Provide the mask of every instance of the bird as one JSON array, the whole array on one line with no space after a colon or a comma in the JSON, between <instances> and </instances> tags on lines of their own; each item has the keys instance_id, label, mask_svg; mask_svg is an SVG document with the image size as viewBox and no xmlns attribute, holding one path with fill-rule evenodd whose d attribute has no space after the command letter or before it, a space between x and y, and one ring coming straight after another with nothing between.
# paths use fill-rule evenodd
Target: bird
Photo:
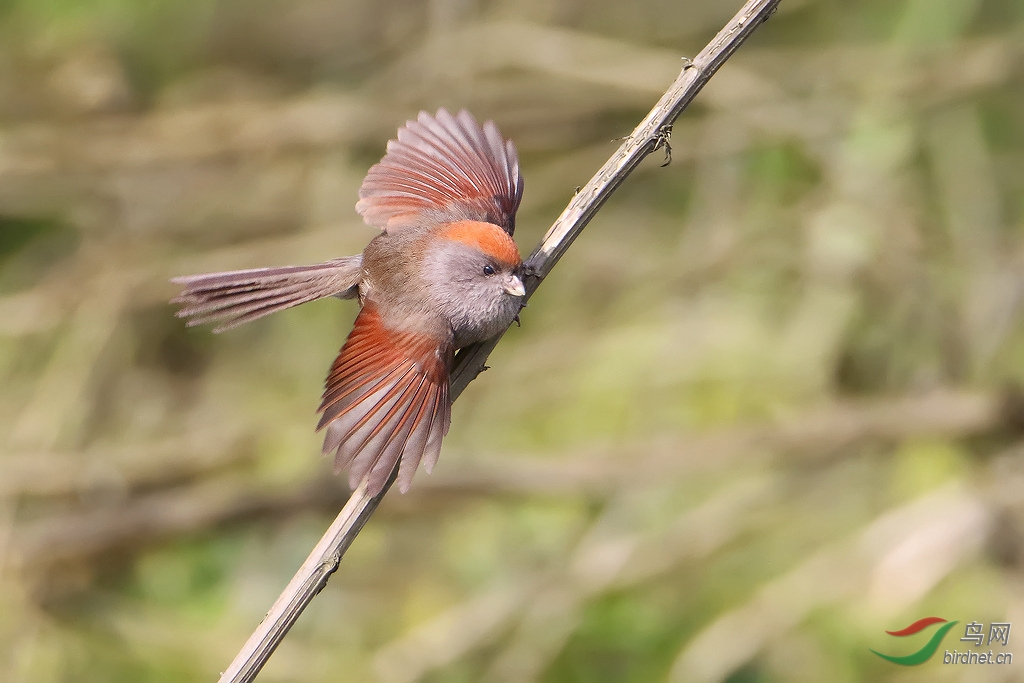
<instances>
[{"instance_id":1,"label":"bird","mask_svg":"<svg viewBox=\"0 0 1024 683\"><path fill-rule=\"evenodd\" d=\"M516 148L489 119L481 125L466 109L453 114L442 108L432 115L424 111L401 127L380 162L370 168L359 189L356 210L368 225L381 229L360 254L330 259L324 263L199 274L172 278L183 290L171 302L180 306L176 316L186 318L188 327L216 321L217 333L294 306L327 297L358 300L360 308L352 328L328 374L320 404L317 431L324 431L323 455L333 455L335 474L347 468L349 484L353 491L365 478L368 495L380 494L397 465L399 490L407 493L419 464L430 474L451 421L450 378L455 350L489 339L509 327L525 304L525 267L512 235L524 188Z\"/></svg>"}]
</instances>

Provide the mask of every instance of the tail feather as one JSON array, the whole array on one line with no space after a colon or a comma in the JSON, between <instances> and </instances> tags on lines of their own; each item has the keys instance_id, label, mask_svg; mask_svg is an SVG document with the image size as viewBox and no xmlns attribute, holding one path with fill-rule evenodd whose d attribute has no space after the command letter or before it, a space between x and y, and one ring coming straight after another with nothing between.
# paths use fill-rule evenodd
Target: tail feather
<instances>
[{"instance_id":1,"label":"tail feather","mask_svg":"<svg viewBox=\"0 0 1024 683\"><path fill-rule=\"evenodd\" d=\"M230 300L214 300L202 304L184 307L178 314L179 317L188 317L187 326L191 327L231 317L217 328L218 332L255 320L268 314L327 296L315 290L311 291L308 286L295 286L276 290L257 291L234 297Z\"/></svg>"},{"instance_id":2,"label":"tail feather","mask_svg":"<svg viewBox=\"0 0 1024 683\"><path fill-rule=\"evenodd\" d=\"M215 289L206 292L200 297L195 294L189 296L183 295L175 300L184 305L180 312L182 316L194 316L201 313L207 313L249 303L278 297L284 295L293 295L305 293L309 286L305 283L296 283L289 285L284 285L271 289L260 289L254 285L227 287L219 290ZM184 299L191 298L192 304Z\"/></svg>"},{"instance_id":3,"label":"tail feather","mask_svg":"<svg viewBox=\"0 0 1024 683\"><path fill-rule=\"evenodd\" d=\"M182 306L177 315L189 319L187 324L191 326L219 321L220 325L213 331L220 332L284 309L303 303L331 296L350 298L355 297L362 274L362 256L358 255L307 266L294 266L222 272L173 278L172 282L185 286L182 293L171 301Z\"/></svg>"}]
</instances>

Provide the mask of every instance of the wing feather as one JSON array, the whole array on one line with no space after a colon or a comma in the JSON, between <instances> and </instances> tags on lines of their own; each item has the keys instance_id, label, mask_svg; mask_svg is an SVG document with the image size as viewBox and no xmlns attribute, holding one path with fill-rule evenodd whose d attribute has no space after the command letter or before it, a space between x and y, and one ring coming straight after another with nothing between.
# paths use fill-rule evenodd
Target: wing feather
<instances>
[{"instance_id":1,"label":"wing feather","mask_svg":"<svg viewBox=\"0 0 1024 683\"><path fill-rule=\"evenodd\" d=\"M321 418L317 429L325 429L324 454L334 453L336 471L348 468L350 486L355 487L367 475L370 495L377 494L401 459L399 489L406 491L421 457L431 454L434 462L450 418L450 405L448 399L448 375L453 349L450 337L440 338L426 334L400 333L386 328L372 303L367 301L356 320L353 329L334 364L328 377L320 408Z\"/></svg>"},{"instance_id":2,"label":"wing feather","mask_svg":"<svg viewBox=\"0 0 1024 683\"><path fill-rule=\"evenodd\" d=\"M493 122L487 120L482 127L465 109L454 116L442 108L435 116L422 112L398 131L397 139L388 143L385 158L370 169L360 189L357 209L367 223L388 231L423 222L448 222L460 220L476 220L498 224L511 235L515 227L515 214L521 200L523 185L516 148L512 142L504 140Z\"/></svg>"}]
</instances>

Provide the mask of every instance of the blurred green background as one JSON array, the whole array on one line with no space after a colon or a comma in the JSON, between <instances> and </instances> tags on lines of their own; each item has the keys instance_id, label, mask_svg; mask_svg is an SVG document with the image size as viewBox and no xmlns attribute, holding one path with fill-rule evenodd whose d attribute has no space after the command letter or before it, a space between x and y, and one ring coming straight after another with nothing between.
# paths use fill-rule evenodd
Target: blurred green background
<instances>
[{"instance_id":1,"label":"blurred green background","mask_svg":"<svg viewBox=\"0 0 1024 683\"><path fill-rule=\"evenodd\" d=\"M971 649L957 625L931 662L899 667L870 653L909 654L928 639L884 635L924 616L1024 626L1024 271L1024 4L1017 0L783 0L779 11L721 70L675 127L673 164L649 158L610 201L559 265L454 410L453 425L434 475L419 474L409 495L389 494L332 579L270 661L260 681L731 681L1024 681L1024 636L1012 630L1008 647L1022 664L943 666L943 649ZM204 271L313 262L360 251L374 233L352 210L360 180L399 125L422 109L465 108L494 121L519 145L526 187L517 237L524 254L675 78L683 55L694 56L741 2L529 0L5 0L0 7L0 671L11 682L213 681L237 651L347 498L344 479L332 476L313 429L323 379L356 313L352 302L320 301L218 336L175 319L168 277Z\"/></svg>"}]
</instances>

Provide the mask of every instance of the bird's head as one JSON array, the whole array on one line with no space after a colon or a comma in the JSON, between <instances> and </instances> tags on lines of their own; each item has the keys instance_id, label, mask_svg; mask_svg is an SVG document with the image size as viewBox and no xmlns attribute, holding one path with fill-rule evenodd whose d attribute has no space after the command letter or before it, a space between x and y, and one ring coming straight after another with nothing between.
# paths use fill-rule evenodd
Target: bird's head
<instances>
[{"instance_id":1,"label":"bird's head","mask_svg":"<svg viewBox=\"0 0 1024 683\"><path fill-rule=\"evenodd\" d=\"M510 324L520 309L526 292L522 278L522 262L518 249L510 236L499 226L486 222L466 220L452 223L439 230L427 248L425 258L430 284L436 303L451 321L457 337L476 341L488 338Z\"/></svg>"}]
</instances>

